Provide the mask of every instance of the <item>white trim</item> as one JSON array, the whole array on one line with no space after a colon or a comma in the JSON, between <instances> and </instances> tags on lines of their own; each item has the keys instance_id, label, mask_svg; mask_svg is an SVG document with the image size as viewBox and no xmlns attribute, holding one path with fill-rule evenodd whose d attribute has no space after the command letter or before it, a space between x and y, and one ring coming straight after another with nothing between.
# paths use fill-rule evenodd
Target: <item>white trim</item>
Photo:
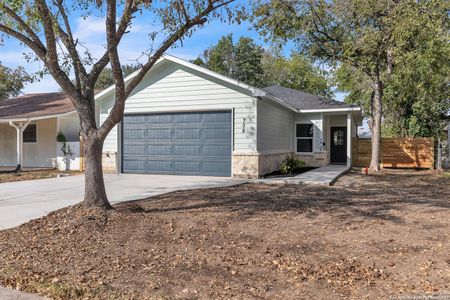
<instances>
[{"instance_id":1,"label":"white trim","mask_svg":"<svg viewBox=\"0 0 450 300\"><path fill-rule=\"evenodd\" d=\"M311 155L315 153L314 150L314 123L311 121L297 121L295 122L294 123L294 152L299 155ZM311 137L297 137L297 129L296 129L298 124L303 124L312 125L313 127L313 136ZM311 152L298 152L297 149L297 140L299 139L311 139L312 141L312 147Z\"/></svg>"},{"instance_id":2,"label":"white trim","mask_svg":"<svg viewBox=\"0 0 450 300\"><path fill-rule=\"evenodd\" d=\"M361 108L359 107L352 107L348 108L340 108L322 109L302 109L298 110L298 112L303 113L317 113L336 112L342 112L357 111L361 111Z\"/></svg>"},{"instance_id":3,"label":"white trim","mask_svg":"<svg viewBox=\"0 0 450 300\"><path fill-rule=\"evenodd\" d=\"M59 114L49 115L37 117L23 118L18 118L4 119L0 119L0 123L18 122L22 122L35 121L53 118L62 117L69 115L77 111L75 110L73 110L68 112Z\"/></svg>"}]
</instances>

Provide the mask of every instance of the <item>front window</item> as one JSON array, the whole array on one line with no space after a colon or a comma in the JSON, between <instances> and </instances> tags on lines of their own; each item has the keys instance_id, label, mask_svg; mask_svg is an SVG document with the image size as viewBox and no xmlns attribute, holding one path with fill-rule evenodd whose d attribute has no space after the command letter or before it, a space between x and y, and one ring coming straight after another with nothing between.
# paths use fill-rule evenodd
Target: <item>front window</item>
<instances>
[{"instance_id":1,"label":"front window","mask_svg":"<svg viewBox=\"0 0 450 300\"><path fill-rule=\"evenodd\" d=\"M303 153L313 152L313 124L297 124L296 127L296 152Z\"/></svg>"},{"instance_id":2,"label":"front window","mask_svg":"<svg viewBox=\"0 0 450 300\"><path fill-rule=\"evenodd\" d=\"M23 133L23 142L26 143L36 143L37 141L37 128L36 124L29 124L26 128Z\"/></svg>"}]
</instances>

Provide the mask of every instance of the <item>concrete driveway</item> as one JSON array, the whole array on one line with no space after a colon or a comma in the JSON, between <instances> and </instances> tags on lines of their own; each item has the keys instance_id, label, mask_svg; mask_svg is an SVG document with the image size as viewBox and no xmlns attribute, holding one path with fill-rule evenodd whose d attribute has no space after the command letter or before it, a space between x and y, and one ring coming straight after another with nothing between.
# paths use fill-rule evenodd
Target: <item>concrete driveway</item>
<instances>
[{"instance_id":1,"label":"concrete driveway","mask_svg":"<svg viewBox=\"0 0 450 300\"><path fill-rule=\"evenodd\" d=\"M45 215L52 211L78 203L82 200L84 189L84 175L27 181L0 184L0 230L14 227ZM246 182L247 181L222 177L188 176L160 175L145 175L129 174L111 175L107 174L105 178L105 184L110 202L115 203L140 199L180 190L231 186Z\"/></svg>"}]
</instances>

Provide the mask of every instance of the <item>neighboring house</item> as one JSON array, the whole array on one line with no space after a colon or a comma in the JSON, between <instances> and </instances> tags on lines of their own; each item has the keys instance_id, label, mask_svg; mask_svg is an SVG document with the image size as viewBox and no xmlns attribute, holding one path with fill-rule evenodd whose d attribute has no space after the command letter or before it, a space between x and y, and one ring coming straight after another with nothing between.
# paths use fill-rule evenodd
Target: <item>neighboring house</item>
<instances>
[{"instance_id":1,"label":"neighboring house","mask_svg":"<svg viewBox=\"0 0 450 300\"><path fill-rule=\"evenodd\" d=\"M30 94L12 99L0 101L0 167L15 167L18 163L25 167L56 167L58 154L60 147L56 141L57 132L62 132L66 137L69 142L79 142L79 122L78 117L70 100L64 93L42 93L40 94Z\"/></svg>"},{"instance_id":2,"label":"neighboring house","mask_svg":"<svg viewBox=\"0 0 450 300\"><path fill-rule=\"evenodd\" d=\"M166 54L155 65L126 101L124 120L110 132L105 141L103 159L105 171L131 173L202 175L248 177L257 177L278 169L281 162L289 153L295 153L310 166L323 166L332 163L351 165L351 139L356 136L357 128L362 122L361 109L356 106L277 86L259 89ZM109 87L96 95L99 124L105 120L114 102L114 87ZM134 73L127 77L126 82L134 77ZM14 143L13 137L9 136L9 143ZM0 143L4 142L0 134Z\"/></svg>"}]
</instances>

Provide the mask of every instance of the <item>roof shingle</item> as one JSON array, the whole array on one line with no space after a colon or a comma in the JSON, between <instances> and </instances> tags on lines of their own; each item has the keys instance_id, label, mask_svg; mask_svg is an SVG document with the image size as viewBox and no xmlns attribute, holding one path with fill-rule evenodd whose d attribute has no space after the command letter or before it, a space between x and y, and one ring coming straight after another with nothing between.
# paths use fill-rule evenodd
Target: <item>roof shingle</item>
<instances>
[{"instance_id":1,"label":"roof shingle","mask_svg":"<svg viewBox=\"0 0 450 300\"><path fill-rule=\"evenodd\" d=\"M262 89L274 96L280 100L299 110L323 109L344 108L349 108L358 107L357 105L349 104L342 102L329 99L308 93L276 85L273 85Z\"/></svg>"},{"instance_id":2,"label":"roof shingle","mask_svg":"<svg viewBox=\"0 0 450 300\"><path fill-rule=\"evenodd\" d=\"M50 93L30 94L6 100L0 101L0 119L24 119L44 117L49 117L70 112L74 110L74 107L71 101L67 95L59 92L60 93Z\"/></svg>"}]
</instances>

